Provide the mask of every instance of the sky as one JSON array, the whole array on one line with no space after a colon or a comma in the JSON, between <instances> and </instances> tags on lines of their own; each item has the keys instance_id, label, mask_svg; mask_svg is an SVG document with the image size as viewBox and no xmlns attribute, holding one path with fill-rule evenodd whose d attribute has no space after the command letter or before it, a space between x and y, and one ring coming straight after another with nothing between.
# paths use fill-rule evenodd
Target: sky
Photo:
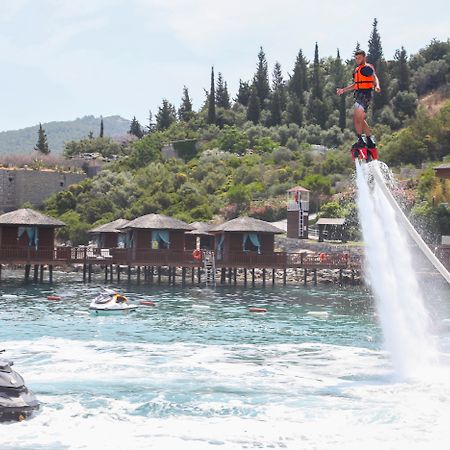
<instances>
[{"instance_id":1,"label":"sky","mask_svg":"<svg viewBox=\"0 0 450 450\"><path fill-rule=\"evenodd\" d=\"M234 97L240 79L251 79L255 71L259 47L263 46L271 71L276 60L280 62L285 76L291 71L300 47L309 59L313 58L315 41L319 46L320 57L335 55L338 48L344 59L350 58L357 40L366 49L374 17L378 19L384 54L388 60L402 44L409 53L414 53L435 38L445 40L449 37L450 2L441 0L431 0L425 4L416 0L382 0L366 3L344 0L339 1L267 0L227 0L223 2L211 0L0 0L0 131L15 129L55 120L70 120L87 115L120 115L127 118L137 117L141 123L146 124L150 108L154 114L164 97L178 106L184 84L188 87L196 109L204 102L204 90L209 88L211 66L222 73Z\"/></svg>"}]
</instances>

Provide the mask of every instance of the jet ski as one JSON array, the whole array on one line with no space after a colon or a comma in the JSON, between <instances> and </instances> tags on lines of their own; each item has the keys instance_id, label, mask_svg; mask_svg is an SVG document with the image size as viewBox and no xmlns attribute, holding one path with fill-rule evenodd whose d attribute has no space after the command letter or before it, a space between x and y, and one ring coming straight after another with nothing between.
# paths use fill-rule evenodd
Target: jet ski
<instances>
[{"instance_id":1,"label":"jet ski","mask_svg":"<svg viewBox=\"0 0 450 450\"><path fill-rule=\"evenodd\" d=\"M113 290L105 289L102 293L97 296L91 303L89 307L90 311L96 314L115 314L126 313L133 310L137 309L137 305L132 305L128 303L128 299L123 295Z\"/></svg>"},{"instance_id":2,"label":"jet ski","mask_svg":"<svg viewBox=\"0 0 450 450\"><path fill-rule=\"evenodd\" d=\"M12 369L13 362L0 357L0 422L17 421L21 421L29 417L39 408L40 404L33 393L25 385L23 377ZM1 354L4 350L1 350Z\"/></svg>"}]
</instances>

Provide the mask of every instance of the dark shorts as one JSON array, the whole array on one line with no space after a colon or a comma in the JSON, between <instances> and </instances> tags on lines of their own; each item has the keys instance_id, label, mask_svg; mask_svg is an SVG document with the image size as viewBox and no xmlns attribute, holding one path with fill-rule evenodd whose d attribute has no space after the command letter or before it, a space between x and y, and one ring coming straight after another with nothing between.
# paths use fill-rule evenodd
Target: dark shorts
<instances>
[{"instance_id":1,"label":"dark shorts","mask_svg":"<svg viewBox=\"0 0 450 450\"><path fill-rule=\"evenodd\" d=\"M372 99L372 90L357 90L354 92L355 102L355 108L360 108L364 110L367 113L370 103Z\"/></svg>"}]
</instances>

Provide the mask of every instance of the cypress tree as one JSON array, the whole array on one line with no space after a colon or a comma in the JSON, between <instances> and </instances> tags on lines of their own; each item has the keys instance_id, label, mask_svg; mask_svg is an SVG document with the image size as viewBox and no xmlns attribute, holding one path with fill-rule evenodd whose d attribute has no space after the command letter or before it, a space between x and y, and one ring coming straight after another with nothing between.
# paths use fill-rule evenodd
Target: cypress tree
<instances>
[{"instance_id":1,"label":"cypress tree","mask_svg":"<svg viewBox=\"0 0 450 450\"><path fill-rule=\"evenodd\" d=\"M336 87L340 87L344 84L345 80L344 81L345 73L343 63L341 59L339 50L338 48L336 58L334 66L334 82ZM343 131L346 126L346 99L344 95L340 95L337 100L338 102L337 106L339 113L339 126Z\"/></svg>"},{"instance_id":2,"label":"cypress tree","mask_svg":"<svg viewBox=\"0 0 450 450\"><path fill-rule=\"evenodd\" d=\"M215 124L216 122L216 111L215 106L216 108L215 91L214 69L212 66L211 71L211 80L210 91L208 97L208 118L207 120L209 124Z\"/></svg>"},{"instance_id":3,"label":"cypress tree","mask_svg":"<svg viewBox=\"0 0 450 450\"><path fill-rule=\"evenodd\" d=\"M104 137L104 128L103 117L101 117L100 128L100 130L99 137L102 138Z\"/></svg>"},{"instance_id":4,"label":"cypress tree","mask_svg":"<svg viewBox=\"0 0 450 450\"><path fill-rule=\"evenodd\" d=\"M404 47L401 47L401 50L397 50L395 54L396 66L396 75L398 79L398 85L399 91L408 91L410 86L410 77L407 58L407 53Z\"/></svg>"},{"instance_id":5,"label":"cypress tree","mask_svg":"<svg viewBox=\"0 0 450 450\"><path fill-rule=\"evenodd\" d=\"M176 111L175 106L172 105L167 99L163 99L162 104L158 109L158 113L156 115L156 129L160 131L167 129L170 125L176 121Z\"/></svg>"},{"instance_id":6,"label":"cypress tree","mask_svg":"<svg viewBox=\"0 0 450 450\"><path fill-rule=\"evenodd\" d=\"M264 106L264 102L268 97L269 99L270 89L268 71L268 66L265 54L262 47L260 47L260 51L258 54L258 59L257 70L254 77L254 82L256 87L257 93L260 103L261 110Z\"/></svg>"},{"instance_id":7,"label":"cypress tree","mask_svg":"<svg viewBox=\"0 0 450 450\"><path fill-rule=\"evenodd\" d=\"M311 95L313 98L322 100L323 94L322 84L321 81L320 64L318 46L317 41L315 45L315 50L313 66L312 85L312 90Z\"/></svg>"},{"instance_id":8,"label":"cypress tree","mask_svg":"<svg viewBox=\"0 0 450 450\"><path fill-rule=\"evenodd\" d=\"M225 109L230 109L231 105L230 104L230 97L229 95L226 81L223 80L223 76L219 71L218 76L216 94L216 105Z\"/></svg>"},{"instance_id":9,"label":"cypress tree","mask_svg":"<svg viewBox=\"0 0 450 450\"><path fill-rule=\"evenodd\" d=\"M308 61L306 59L303 55L302 50L300 49L296 59L295 65L293 70L293 74L290 79L288 84L288 88L290 93L295 95L302 104L304 101L304 92L308 89L307 70Z\"/></svg>"},{"instance_id":10,"label":"cypress tree","mask_svg":"<svg viewBox=\"0 0 450 450\"><path fill-rule=\"evenodd\" d=\"M185 122L189 121L192 117L193 113L193 108L192 101L190 98L188 89L185 85L183 88L183 96L182 96L180 108L178 110L178 116L180 120Z\"/></svg>"},{"instance_id":11,"label":"cypress tree","mask_svg":"<svg viewBox=\"0 0 450 450\"><path fill-rule=\"evenodd\" d=\"M247 119L251 121L255 124L259 122L261 110L260 101L257 91L256 83L254 83L251 88L251 92L248 104L247 113Z\"/></svg>"},{"instance_id":12,"label":"cypress tree","mask_svg":"<svg viewBox=\"0 0 450 450\"><path fill-rule=\"evenodd\" d=\"M144 133L143 132L142 128L139 122L136 118L135 116L134 116L131 122L129 131L128 133L133 135L140 139L141 138L142 138Z\"/></svg>"},{"instance_id":13,"label":"cypress tree","mask_svg":"<svg viewBox=\"0 0 450 450\"><path fill-rule=\"evenodd\" d=\"M245 81L245 82L240 79L239 82L239 87L236 99L237 102L244 106L248 106L249 99L251 94L251 88L250 83Z\"/></svg>"},{"instance_id":14,"label":"cypress tree","mask_svg":"<svg viewBox=\"0 0 450 450\"><path fill-rule=\"evenodd\" d=\"M271 115L271 125L274 126L279 125L281 124L282 114L282 102L281 98L280 93L279 91L274 91L271 95L270 109Z\"/></svg>"},{"instance_id":15,"label":"cypress tree","mask_svg":"<svg viewBox=\"0 0 450 450\"><path fill-rule=\"evenodd\" d=\"M371 35L369 39L368 46L367 61L375 66L376 69L378 69L378 65L381 61L383 57L383 52L381 43L381 39L380 35L378 31L378 22L376 17L373 22Z\"/></svg>"},{"instance_id":16,"label":"cypress tree","mask_svg":"<svg viewBox=\"0 0 450 450\"><path fill-rule=\"evenodd\" d=\"M34 150L42 154L49 155L50 151L48 143L47 136L44 129L43 130L42 125L40 122L38 132L38 138L36 146L35 145Z\"/></svg>"},{"instance_id":17,"label":"cypress tree","mask_svg":"<svg viewBox=\"0 0 450 450\"><path fill-rule=\"evenodd\" d=\"M153 115L151 110L149 110L148 124L146 127L148 131L149 134L156 130L156 125L153 120Z\"/></svg>"}]
</instances>

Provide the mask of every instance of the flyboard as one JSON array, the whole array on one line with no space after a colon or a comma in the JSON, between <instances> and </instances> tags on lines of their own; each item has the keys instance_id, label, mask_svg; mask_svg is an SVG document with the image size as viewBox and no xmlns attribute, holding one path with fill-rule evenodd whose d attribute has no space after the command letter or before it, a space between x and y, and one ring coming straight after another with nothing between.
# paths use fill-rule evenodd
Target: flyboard
<instances>
[{"instance_id":1,"label":"flyboard","mask_svg":"<svg viewBox=\"0 0 450 450\"><path fill-rule=\"evenodd\" d=\"M394 210L397 216L404 227L420 249L430 262L450 285L450 273L434 254L412 225L400 207L385 182L380 169L378 159L378 153L376 148L369 149L367 148L359 148L357 149L351 149L352 160L356 160L357 165L363 161L370 163L371 169L371 174L373 178Z\"/></svg>"}]
</instances>

